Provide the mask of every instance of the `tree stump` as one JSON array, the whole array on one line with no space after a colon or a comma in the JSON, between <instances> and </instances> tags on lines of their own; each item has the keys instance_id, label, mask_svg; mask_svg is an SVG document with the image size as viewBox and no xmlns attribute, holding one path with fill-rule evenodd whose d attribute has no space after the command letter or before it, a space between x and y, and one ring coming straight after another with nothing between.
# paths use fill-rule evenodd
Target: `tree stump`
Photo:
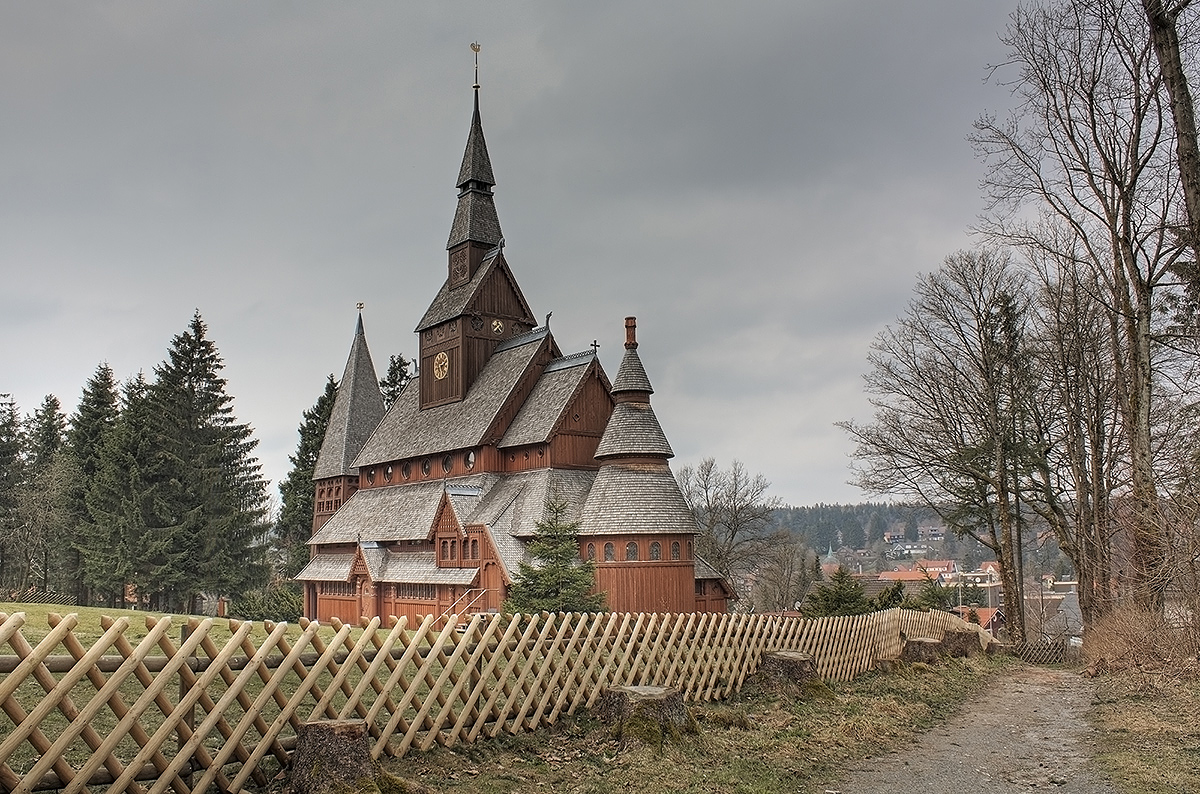
<instances>
[{"instance_id":1,"label":"tree stump","mask_svg":"<svg viewBox=\"0 0 1200 794\"><path fill-rule=\"evenodd\" d=\"M668 740L677 742L685 735L699 734L699 726L684 704L681 691L671 688L647 686L605 688L596 702L595 716L604 724L611 726L614 738L621 740L633 739L659 748Z\"/></svg>"},{"instance_id":2,"label":"tree stump","mask_svg":"<svg viewBox=\"0 0 1200 794\"><path fill-rule=\"evenodd\" d=\"M796 651L785 650L765 653L759 667L747 682L748 690L766 692L794 697L803 693L814 684L819 683L819 679L814 661L811 655Z\"/></svg>"},{"instance_id":3,"label":"tree stump","mask_svg":"<svg viewBox=\"0 0 1200 794\"><path fill-rule=\"evenodd\" d=\"M290 790L295 794L326 794L358 789L367 781L375 781L381 770L380 765L371 758L370 745L365 722L361 720L325 720L308 722L300 726L297 736L297 745L291 760Z\"/></svg>"},{"instance_id":4,"label":"tree stump","mask_svg":"<svg viewBox=\"0 0 1200 794\"><path fill-rule=\"evenodd\" d=\"M942 643L937 640L922 638L913 638L906 641L901 652L901 661L911 664L917 662L928 664L936 663L942 657Z\"/></svg>"},{"instance_id":5,"label":"tree stump","mask_svg":"<svg viewBox=\"0 0 1200 794\"><path fill-rule=\"evenodd\" d=\"M966 658L980 655L983 650L980 640L979 632L972 630L950 630L945 632L941 642L942 648L947 655L958 658Z\"/></svg>"}]
</instances>

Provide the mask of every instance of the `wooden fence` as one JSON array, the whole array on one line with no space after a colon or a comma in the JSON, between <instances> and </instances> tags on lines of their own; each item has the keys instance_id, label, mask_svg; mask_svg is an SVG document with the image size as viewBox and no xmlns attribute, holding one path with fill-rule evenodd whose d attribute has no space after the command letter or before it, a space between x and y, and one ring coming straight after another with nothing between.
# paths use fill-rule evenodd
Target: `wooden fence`
<instances>
[{"instance_id":1,"label":"wooden fence","mask_svg":"<svg viewBox=\"0 0 1200 794\"><path fill-rule=\"evenodd\" d=\"M288 758L298 726L311 719L362 719L369 728L375 758L535 729L592 704L606 685L677 686L690 703L725 698L739 689L767 651L789 649L811 653L823 678L846 681L901 652L902 636L940 639L947 629L978 629L948 613L893 610L866 615L820 619L738 614L599 614L473 615L464 626L427 619L411 628L402 620L363 619L359 628L333 621L333 639L323 639L318 623L301 621L302 632L288 640L286 624L265 624L269 635L257 646L250 640L251 623L228 622L232 638L221 646L212 639L213 619L188 619L178 647L168 635L172 618L147 619L148 634L136 646L125 637L129 618L104 619L105 635L88 649L73 633L76 616L50 616L51 631L34 647L24 637L25 614L0 615L0 649L7 645L14 655L0 657L0 704L10 724L0 718L0 786L10 792L61 789L73 794L90 785L110 792L200 794L213 788L235 793L250 785L263 786Z\"/></svg>"}]
</instances>

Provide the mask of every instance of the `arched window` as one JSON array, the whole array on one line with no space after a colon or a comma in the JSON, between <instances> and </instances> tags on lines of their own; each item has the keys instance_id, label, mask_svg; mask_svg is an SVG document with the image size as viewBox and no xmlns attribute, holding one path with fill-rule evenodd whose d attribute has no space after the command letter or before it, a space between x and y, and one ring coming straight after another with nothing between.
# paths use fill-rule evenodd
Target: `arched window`
<instances>
[{"instance_id":1,"label":"arched window","mask_svg":"<svg viewBox=\"0 0 1200 794\"><path fill-rule=\"evenodd\" d=\"M450 543L450 559L457 559L457 541L453 539Z\"/></svg>"},{"instance_id":2,"label":"arched window","mask_svg":"<svg viewBox=\"0 0 1200 794\"><path fill-rule=\"evenodd\" d=\"M634 561L638 560L638 543L630 541L632 542L627 543L625 554L625 559L628 561Z\"/></svg>"},{"instance_id":3,"label":"arched window","mask_svg":"<svg viewBox=\"0 0 1200 794\"><path fill-rule=\"evenodd\" d=\"M693 545L693 541L689 540L687 543L687 559L693 559L694 557Z\"/></svg>"},{"instance_id":4,"label":"arched window","mask_svg":"<svg viewBox=\"0 0 1200 794\"><path fill-rule=\"evenodd\" d=\"M671 544L671 558L674 562L680 560L681 554L681 549L679 541L673 541Z\"/></svg>"},{"instance_id":5,"label":"arched window","mask_svg":"<svg viewBox=\"0 0 1200 794\"><path fill-rule=\"evenodd\" d=\"M589 543L586 550L586 559L593 562L596 558L596 551L595 544Z\"/></svg>"},{"instance_id":6,"label":"arched window","mask_svg":"<svg viewBox=\"0 0 1200 794\"><path fill-rule=\"evenodd\" d=\"M447 540L443 540L441 544L441 555L443 559L449 559L449 543Z\"/></svg>"},{"instance_id":7,"label":"arched window","mask_svg":"<svg viewBox=\"0 0 1200 794\"><path fill-rule=\"evenodd\" d=\"M606 562L611 562L615 560L615 548L613 543L607 542L604 546L604 558Z\"/></svg>"},{"instance_id":8,"label":"arched window","mask_svg":"<svg viewBox=\"0 0 1200 794\"><path fill-rule=\"evenodd\" d=\"M649 559L653 561L657 561L661 560L661 544L656 541L651 543L649 555Z\"/></svg>"},{"instance_id":9,"label":"arched window","mask_svg":"<svg viewBox=\"0 0 1200 794\"><path fill-rule=\"evenodd\" d=\"M471 541L471 559L479 559L479 551L478 540L473 538Z\"/></svg>"}]
</instances>

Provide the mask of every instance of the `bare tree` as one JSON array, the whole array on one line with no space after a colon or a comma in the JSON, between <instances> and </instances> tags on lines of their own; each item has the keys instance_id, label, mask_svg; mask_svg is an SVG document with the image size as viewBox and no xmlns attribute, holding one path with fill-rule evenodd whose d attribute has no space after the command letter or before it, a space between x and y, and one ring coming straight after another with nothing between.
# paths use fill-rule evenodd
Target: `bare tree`
<instances>
[{"instance_id":1,"label":"bare tree","mask_svg":"<svg viewBox=\"0 0 1200 794\"><path fill-rule=\"evenodd\" d=\"M1017 9L1002 40L1010 47L1008 61L998 73L1010 80L1019 107L1006 123L987 116L976 122L973 141L989 165L984 182L992 203L982 228L995 240L1069 260L1102 287L1099 298L1113 318L1106 338L1112 353L1120 430L1129 458L1128 514L1133 553L1131 583L1136 601L1146 609L1162 609L1165 588L1166 533L1154 456L1154 391L1163 381L1162 360L1156 357L1155 323L1182 251L1173 219L1177 213L1178 183L1162 77L1142 16L1143 10L1121 0L1076 0L1056 3L1036 2ZM1071 249L1061 249L1063 234L1044 234L1046 229L1068 228Z\"/></svg>"},{"instance_id":2,"label":"bare tree","mask_svg":"<svg viewBox=\"0 0 1200 794\"><path fill-rule=\"evenodd\" d=\"M760 474L749 474L740 461L734 460L728 470L719 469L712 457L704 459L697 467L683 467L676 478L701 530L697 540L697 553L731 582L737 582L748 572L755 568L773 523L773 513L780 505L779 500L766 494L771 484Z\"/></svg>"},{"instance_id":3,"label":"bare tree","mask_svg":"<svg viewBox=\"0 0 1200 794\"><path fill-rule=\"evenodd\" d=\"M856 483L870 493L903 497L932 507L957 534L972 537L990 549L999 561L1009 628L1017 638L1024 636L1021 559L1022 531L1021 491L1031 452L1042 446L1028 418L1036 390L1025 345L1025 291L1023 279L1001 251L960 252L948 257L940 270L921 279L905 315L876 338L869 359L871 368L864 378L876 412L870 424L838 423L856 441Z\"/></svg>"},{"instance_id":4,"label":"bare tree","mask_svg":"<svg viewBox=\"0 0 1200 794\"><path fill-rule=\"evenodd\" d=\"M800 604L811 585L820 579L820 563L817 554L791 532L781 531L771 536L763 546L750 595L750 601L756 611L774 612L798 609Z\"/></svg>"}]
</instances>

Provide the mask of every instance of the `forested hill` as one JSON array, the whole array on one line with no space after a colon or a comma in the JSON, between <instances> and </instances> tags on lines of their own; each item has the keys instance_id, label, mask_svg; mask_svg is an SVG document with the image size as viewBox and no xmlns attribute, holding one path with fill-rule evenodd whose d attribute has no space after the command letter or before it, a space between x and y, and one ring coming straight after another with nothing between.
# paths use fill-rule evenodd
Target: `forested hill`
<instances>
[{"instance_id":1,"label":"forested hill","mask_svg":"<svg viewBox=\"0 0 1200 794\"><path fill-rule=\"evenodd\" d=\"M882 539L885 528L904 528L907 538L917 540L917 529L921 524L939 522L936 515L931 508L905 506L888 503L864 503L855 505L831 505L821 504L805 507L783 507L776 510L774 516L776 526L804 538L811 547L820 552L830 547L848 546L854 548L864 547Z\"/></svg>"}]
</instances>

